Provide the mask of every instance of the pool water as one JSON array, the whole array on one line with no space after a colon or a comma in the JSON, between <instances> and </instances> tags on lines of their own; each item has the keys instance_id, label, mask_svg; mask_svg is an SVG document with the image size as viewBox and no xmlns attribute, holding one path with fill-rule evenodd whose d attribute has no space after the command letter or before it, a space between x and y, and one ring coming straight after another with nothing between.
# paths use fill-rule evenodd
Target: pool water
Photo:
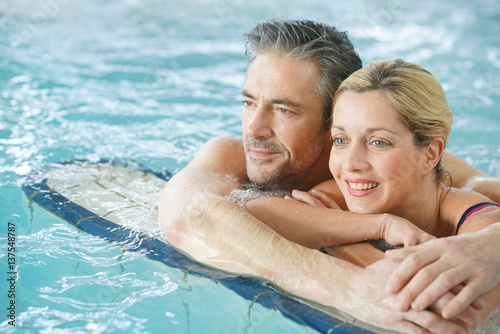
<instances>
[{"instance_id":1,"label":"pool water","mask_svg":"<svg viewBox=\"0 0 500 334\"><path fill-rule=\"evenodd\" d=\"M274 311L252 303L217 283L169 267L80 231L27 200L20 188L23 176L47 164L76 159L94 160L111 158L131 160L159 172L180 170L190 161L200 146L210 138L223 135L240 136L240 95L248 62L244 55L243 34L257 21L272 17L316 20L332 24L348 32L364 63L379 58L400 58L421 64L435 75L443 84L455 117L448 150L490 175L500 177L500 27L500 4L496 1L452 1L409 3L398 1L317 1L306 6L298 1L186 0L181 2L164 0L3 0L0 4L0 266L1 333L46 333L315 333L312 329L300 325ZM16 328L10 326L4 312L10 300L7 296L9 227L15 226L16 296Z\"/></svg>"}]
</instances>

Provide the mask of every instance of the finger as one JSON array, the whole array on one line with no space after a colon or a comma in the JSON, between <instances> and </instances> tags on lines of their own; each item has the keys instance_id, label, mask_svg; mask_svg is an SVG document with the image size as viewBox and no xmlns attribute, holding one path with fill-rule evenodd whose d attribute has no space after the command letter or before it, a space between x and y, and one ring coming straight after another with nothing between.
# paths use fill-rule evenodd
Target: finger
<instances>
[{"instance_id":1,"label":"finger","mask_svg":"<svg viewBox=\"0 0 500 334\"><path fill-rule=\"evenodd\" d=\"M403 246L406 248L420 244L426 241L424 234L418 232L414 234L407 234L403 236Z\"/></svg>"},{"instance_id":2,"label":"finger","mask_svg":"<svg viewBox=\"0 0 500 334\"><path fill-rule=\"evenodd\" d=\"M483 297L480 296L476 298L471 304L472 307L477 310L482 310L485 306L486 308L486 302ZM459 294L460 292L465 286L461 284L455 287L451 290L452 292L455 296Z\"/></svg>"},{"instance_id":3,"label":"finger","mask_svg":"<svg viewBox=\"0 0 500 334\"><path fill-rule=\"evenodd\" d=\"M402 258L406 258L410 255L418 251L419 250L421 245L417 245L415 246L410 246L402 248L390 250L387 250L385 253L386 257L395 256L401 257Z\"/></svg>"},{"instance_id":4,"label":"finger","mask_svg":"<svg viewBox=\"0 0 500 334\"><path fill-rule=\"evenodd\" d=\"M472 306L468 306L457 318L470 325L474 327L478 326L481 322L481 317L477 311ZM430 309L435 312L441 314L444 308L455 296L455 293L447 292L435 302L431 305Z\"/></svg>"},{"instance_id":5,"label":"finger","mask_svg":"<svg viewBox=\"0 0 500 334\"><path fill-rule=\"evenodd\" d=\"M441 270L440 266L431 264L418 271L410 281L398 294L396 301L396 305L403 311L409 309L412 304L417 297L431 284L440 276ZM437 298L438 298L454 286L450 286L450 287L442 292ZM440 284L448 284L449 279L444 282L442 280ZM428 306L437 299L434 299L426 305ZM420 311L427 307L419 309Z\"/></svg>"},{"instance_id":6,"label":"finger","mask_svg":"<svg viewBox=\"0 0 500 334\"><path fill-rule=\"evenodd\" d=\"M433 333L420 326L417 325L410 321L401 321L401 322L397 328L392 328L402 333L419 334L428 334Z\"/></svg>"},{"instance_id":7,"label":"finger","mask_svg":"<svg viewBox=\"0 0 500 334\"><path fill-rule=\"evenodd\" d=\"M292 196L296 199L302 202L309 204L313 206L322 207L326 207L321 201L315 198L306 192L301 191L297 190L293 190L292 192Z\"/></svg>"},{"instance_id":8,"label":"finger","mask_svg":"<svg viewBox=\"0 0 500 334\"><path fill-rule=\"evenodd\" d=\"M485 305L484 299L478 297L476 291L480 291L480 287L478 281L472 281L467 284L459 293L455 298L448 303L442 312L443 317L449 319L455 317L459 314L462 313L465 308L475 300L476 305L481 306L477 309L482 309Z\"/></svg>"},{"instance_id":9,"label":"finger","mask_svg":"<svg viewBox=\"0 0 500 334\"><path fill-rule=\"evenodd\" d=\"M482 296L478 296L471 304L471 306L478 310L481 310L485 308L486 306L486 301Z\"/></svg>"},{"instance_id":10,"label":"finger","mask_svg":"<svg viewBox=\"0 0 500 334\"><path fill-rule=\"evenodd\" d=\"M286 195L284 198L287 200L293 201L297 203L302 203L309 204L309 205L311 204L304 201L301 199L293 197L293 195Z\"/></svg>"},{"instance_id":11,"label":"finger","mask_svg":"<svg viewBox=\"0 0 500 334\"><path fill-rule=\"evenodd\" d=\"M317 189L312 189L311 192L314 196L315 197L321 200L325 205L326 206L332 209L336 209L339 210L341 209L339 205L329 196L325 193L321 191L315 190Z\"/></svg>"},{"instance_id":12,"label":"finger","mask_svg":"<svg viewBox=\"0 0 500 334\"><path fill-rule=\"evenodd\" d=\"M412 308L416 310L424 310L432 304L447 292L458 286L466 280L469 274L462 268L454 268L438 274L436 279L434 280L426 287L423 290L415 299L412 304ZM435 276L435 272L427 275L431 277ZM432 267L431 266L424 269L430 271Z\"/></svg>"},{"instance_id":13,"label":"finger","mask_svg":"<svg viewBox=\"0 0 500 334\"><path fill-rule=\"evenodd\" d=\"M436 237L430 234L423 231L421 231L418 235L418 244L422 244L428 241L432 240L437 239ZM409 245L412 246L414 245Z\"/></svg>"},{"instance_id":14,"label":"finger","mask_svg":"<svg viewBox=\"0 0 500 334\"><path fill-rule=\"evenodd\" d=\"M429 264L437 260L440 255L433 252L429 252L422 251L415 253L411 254L401 263L391 275L387 283L386 288L389 293L396 293L400 291L415 275L420 269ZM425 281L425 284L429 284L433 279L429 278ZM394 256L395 252L392 253Z\"/></svg>"},{"instance_id":15,"label":"finger","mask_svg":"<svg viewBox=\"0 0 500 334\"><path fill-rule=\"evenodd\" d=\"M433 333L461 333L466 334L467 332L465 324L459 323L444 319L436 313L428 311L416 312L418 311L410 311L405 314L405 319L419 326L428 330Z\"/></svg>"},{"instance_id":16,"label":"finger","mask_svg":"<svg viewBox=\"0 0 500 334\"><path fill-rule=\"evenodd\" d=\"M402 236L403 240L404 247L407 248L421 244L433 239L436 239L436 237L426 232L415 226L413 226L415 230L408 231Z\"/></svg>"}]
</instances>

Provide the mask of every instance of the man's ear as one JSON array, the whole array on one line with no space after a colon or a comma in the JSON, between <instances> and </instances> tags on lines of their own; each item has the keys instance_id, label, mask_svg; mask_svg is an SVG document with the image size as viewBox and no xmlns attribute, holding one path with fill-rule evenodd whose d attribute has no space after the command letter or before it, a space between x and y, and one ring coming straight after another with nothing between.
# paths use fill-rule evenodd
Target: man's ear
<instances>
[{"instance_id":1,"label":"man's ear","mask_svg":"<svg viewBox=\"0 0 500 334\"><path fill-rule=\"evenodd\" d=\"M427 171L432 171L434 168L438 163L443 153L445 145L444 140L441 138L437 138L432 141L430 145L426 147L425 154L425 161L424 165L425 165Z\"/></svg>"}]
</instances>

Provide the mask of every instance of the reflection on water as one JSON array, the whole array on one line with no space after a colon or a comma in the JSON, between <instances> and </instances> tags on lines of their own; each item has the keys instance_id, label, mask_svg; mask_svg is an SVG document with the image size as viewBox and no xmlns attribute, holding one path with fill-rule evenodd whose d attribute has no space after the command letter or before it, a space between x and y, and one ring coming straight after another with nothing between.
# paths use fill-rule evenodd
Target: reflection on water
<instances>
[{"instance_id":1,"label":"reflection on water","mask_svg":"<svg viewBox=\"0 0 500 334\"><path fill-rule=\"evenodd\" d=\"M326 22L348 31L365 64L374 59L399 57L423 65L442 82L455 116L449 150L491 175L500 177L500 115L500 4L496 1L450 1L414 3L398 1L316 1L305 6L299 1L187 0L183 1L165 0L5 0L0 2L0 194L3 221L13 221L18 225L20 271L19 324L35 333L43 330L50 332L65 326L81 332L157 332L159 328L180 332L243 332L258 332L308 331L272 312L254 304L252 325L249 330L248 303L224 288L218 288L209 281L192 277L145 259L141 254L130 253L77 230L25 200L18 185L20 177L46 164L76 159L96 160L110 158L131 160L157 171L175 171L187 165L201 145L210 138L223 135L240 136L240 94L248 62L244 55L243 34L257 21L271 17L310 19ZM216 300L223 300L232 307L228 310ZM215 302L200 311L205 305L207 299Z\"/></svg>"},{"instance_id":2,"label":"reflection on water","mask_svg":"<svg viewBox=\"0 0 500 334\"><path fill-rule=\"evenodd\" d=\"M202 143L214 136L240 134L240 113L239 96L247 64L242 35L255 21L274 16L315 19L334 24L348 31L365 64L376 58L400 57L421 64L435 74L445 87L455 116L455 121L449 149L490 174L500 176L497 128L500 122L496 108L500 93L500 53L499 26L500 6L494 1L486 1L479 5L465 1L413 5L395 1L390 3L357 1L344 4L320 1L305 8L293 0L285 11L282 0L270 6L261 0L250 4L240 1L186 1L180 4L174 1L95 1L84 2L72 0L7 0L0 4L1 51L0 74L2 120L0 130L2 184L14 182L19 174L24 174L33 167L66 159L97 157L133 158L159 168L180 169L189 162Z\"/></svg>"}]
</instances>

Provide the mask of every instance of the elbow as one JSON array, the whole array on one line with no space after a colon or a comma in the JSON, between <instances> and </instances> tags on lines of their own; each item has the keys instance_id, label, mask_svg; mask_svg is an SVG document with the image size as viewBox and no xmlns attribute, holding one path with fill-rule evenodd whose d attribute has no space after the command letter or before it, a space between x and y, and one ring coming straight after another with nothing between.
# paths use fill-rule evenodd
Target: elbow
<instances>
[{"instance_id":1,"label":"elbow","mask_svg":"<svg viewBox=\"0 0 500 334\"><path fill-rule=\"evenodd\" d=\"M181 188L174 183L165 186L159 196L158 209L158 221L167 241L174 247L185 251L189 250L202 239L207 233L207 229L211 229L208 223L212 221L208 213L208 208L213 206L213 201L203 197L196 198L190 191L186 191L187 188ZM171 179L169 182L176 181Z\"/></svg>"},{"instance_id":2,"label":"elbow","mask_svg":"<svg viewBox=\"0 0 500 334\"><path fill-rule=\"evenodd\" d=\"M188 235L186 219L183 214L182 206L173 195L168 183L161 192L159 196L158 207L158 221L166 239L172 246L178 247L181 243Z\"/></svg>"}]
</instances>

